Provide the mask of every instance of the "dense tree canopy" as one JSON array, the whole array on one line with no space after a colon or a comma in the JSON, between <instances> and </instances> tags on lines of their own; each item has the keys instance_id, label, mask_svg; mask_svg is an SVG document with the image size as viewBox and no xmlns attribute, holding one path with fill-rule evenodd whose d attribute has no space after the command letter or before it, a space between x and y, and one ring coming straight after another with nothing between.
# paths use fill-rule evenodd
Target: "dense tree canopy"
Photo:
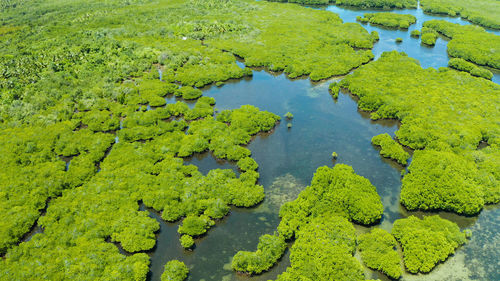
<instances>
[{"instance_id":1,"label":"dense tree canopy","mask_svg":"<svg viewBox=\"0 0 500 281\"><path fill-rule=\"evenodd\" d=\"M466 238L464 233L460 231L459 227L453 222L443 219L437 216L429 216L422 219L413 216L403 219L395 220L392 233L397 240L401 243L403 250L405 266L409 272L414 273L421 272L425 273L430 271L435 267L437 263L444 261L450 255L454 253L455 249L466 242Z\"/></svg>"},{"instance_id":2,"label":"dense tree canopy","mask_svg":"<svg viewBox=\"0 0 500 281\"><path fill-rule=\"evenodd\" d=\"M400 256L396 250L397 243L395 239L391 234L384 230L379 228L374 228L368 233L363 234L358 237L358 246L363 262L370 268L381 271L392 279L399 279L402 273L400 263L401 259Z\"/></svg>"},{"instance_id":3,"label":"dense tree canopy","mask_svg":"<svg viewBox=\"0 0 500 281\"><path fill-rule=\"evenodd\" d=\"M345 87L360 98L359 105L364 110L373 111L372 118L396 118L401 120L402 124L396 135L401 143L415 149L426 149L414 154L409 175L403 180L402 203L410 209L441 209L468 214L474 214L480 211L485 203L495 203L500 201L499 174L492 171L500 166L490 161L497 158L500 153L498 145L500 128L497 121L500 117L496 106L500 101L500 87L496 84L481 78L473 77L467 73L446 69L422 69L416 61L402 53L390 52L382 54L379 60L364 66L341 81L341 86ZM491 145L487 149L475 150L481 140L486 140Z\"/></svg>"},{"instance_id":4,"label":"dense tree canopy","mask_svg":"<svg viewBox=\"0 0 500 281\"><path fill-rule=\"evenodd\" d=\"M449 60L448 64L450 68L452 68L463 71L468 72L472 75L474 76L481 77L491 80L493 76L493 73L487 69L483 68L477 66L472 63L468 62L463 59L459 58L453 58Z\"/></svg>"},{"instance_id":5,"label":"dense tree canopy","mask_svg":"<svg viewBox=\"0 0 500 281\"><path fill-rule=\"evenodd\" d=\"M459 15L475 24L495 29L500 29L500 19L498 15L500 14L500 5L499 1L493 0L477 0L473 1L465 0L421 0L420 4L425 13L444 14L449 15L454 17Z\"/></svg>"},{"instance_id":6,"label":"dense tree canopy","mask_svg":"<svg viewBox=\"0 0 500 281\"><path fill-rule=\"evenodd\" d=\"M500 51L497 49L500 44L500 36L487 32L483 28L472 25L463 25L450 23L442 20L431 20L424 23L424 27L432 29L452 39L447 46L447 51L450 56L460 58L481 65L489 66L493 68L500 69Z\"/></svg>"},{"instance_id":7,"label":"dense tree canopy","mask_svg":"<svg viewBox=\"0 0 500 281\"><path fill-rule=\"evenodd\" d=\"M402 165L406 165L407 161L410 156L403 148L401 145L394 140L387 133L379 135L373 137L371 141L374 145L381 147L380 153L382 156L390 158L395 160Z\"/></svg>"},{"instance_id":8,"label":"dense tree canopy","mask_svg":"<svg viewBox=\"0 0 500 281\"><path fill-rule=\"evenodd\" d=\"M357 16L357 20L363 23L367 22L385 27L407 29L408 27L416 22L415 16L406 14L400 14L385 12L380 12L378 13L365 13L363 17Z\"/></svg>"}]
</instances>

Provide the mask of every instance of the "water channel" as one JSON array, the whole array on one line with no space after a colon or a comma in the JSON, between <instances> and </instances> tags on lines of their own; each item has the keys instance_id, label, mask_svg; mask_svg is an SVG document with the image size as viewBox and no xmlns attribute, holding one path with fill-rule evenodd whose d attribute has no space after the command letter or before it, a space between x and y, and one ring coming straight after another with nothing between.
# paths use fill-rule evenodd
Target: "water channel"
<instances>
[{"instance_id":1,"label":"water channel","mask_svg":"<svg viewBox=\"0 0 500 281\"><path fill-rule=\"evenodd\" d=\"M287 112L292 112L294 117L292 121L283 120L272 132L256 136L248 147L259 166L259 183L265 187L266 199L258 207L247 209L235 208L203 237L196 239L196 248L192 251L185 251L179 244L177 231L178 223L166 223L151 209L151 215L161 223L156 246L151 253L151 270L148 280L159 281L166 261L180 259L190 268L189 280L253 280L257 281L274 279L289 266L288 250L279 263L268 272L258 276L251 277L235 274L230 267L231 257L239 250L255 251L260 235L274 232L279 222L278 213L280 204L294 199L309 183L315 170L320 166L341 163L351 165L358 174L367 178L375 185L384 205L384 216L379 227L389 230L394 220L413 214L419 216L428 215L432 213L408 212L399 203L402 166L381 157L370 141L373 136L383 133L393 135L399 126L398 122L389 120L371 121L368 114L357 109L356 98L342 92L336 101L328 94L328 84L340 77L317 83L304 79L289 80L283 73L270 73L260 69L254 69L253 77L228 82L221 87L211 86L204 88L204 96L215 97L217 110L231 109L250 104L282 116ZM488 206L478 217L463 217L448 213L438 213L443 217L454 221L463 229L472 229L472 239L444 263L437 266L429 275L404 274L401 280L500 280L499 266L500 254L500 210L497 206ZM385 51L395 50L404 52L418 60L424 68L446 66L449 59L446 52L447 39L440 37L433 48L420 45L420 39L410 37L411 30L420 29L424 21L432 19L441 19L460 24L471 24L459 18L432 16L424 14L421 9L409 10L395 10L396 13L413 14L418 21L407 30L391 30L369 25L362 25L370 32L376 29L381 39L372 49L376 59ZM211 169L236 169L234 163L214 159L210 152L186 159L186 164L195 164L204 175ZM356 22L355 17L371 11L328 6L324 7L314 7L337 13L346 22ZM366 269L367 278L388 280L384 275ZM493 82L500 83L500 71L494 71ZM336 161L332 160L331 155L335 151L339 156ZM370 229L356 226L360 233ZM402 43L394 42L397 37L404 38ZM173 97L166 102L176 102ZM500 31L488 31L499 35ZM287 128L289 121L293 127Z\"/></svg>"}]
</instances>

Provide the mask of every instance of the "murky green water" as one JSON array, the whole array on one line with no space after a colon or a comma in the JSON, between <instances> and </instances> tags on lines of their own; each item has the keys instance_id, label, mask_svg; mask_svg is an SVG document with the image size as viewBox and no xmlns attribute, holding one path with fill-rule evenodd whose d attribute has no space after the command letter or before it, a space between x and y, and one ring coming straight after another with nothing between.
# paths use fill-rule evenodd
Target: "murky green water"
<instances>
[{"instance_id":1,"label":"murky green water","mask_svg":"<svg viewBox=\"0 0 500 281\"><path fill-rule=\"evenodd\" d=\"M185 262L190 269L189 280L264 280L273 279L289 265L288 250L278 265L263 275L252 277L238 275L229 269L230 259L239 250L255 250L260 235L274 232L279 221L278 214L281 203L295 199L297 195L310 181L315 170L322 165L332 166L331 152L340 154L336 162L352 165L357 173L367 178L375 185L385 207L384 214L380 227L390 230L393 221L411 214L422 216L432 213L408 212L398 203L401 183L400 171L404 168L394 162L381 158L377 150L369 143L372 137L383 132L393 135L398 128L398 121L371 121L366 113L358 111L355 99L346 93L342 93L337 100L332 99L327 90L328 84L335 79L320 83L312 83L309 79L289 80L282 74L270 73L256 69L252 78L229 82L221 87L210 86L204 89L204 95L214 97L217 102L216 106L219 110L236 108L245 104L250 104L283 116L288 111L293 113L292 128L287 128L285 117L273 132L258 135L248 146L259 166L260 180L266 191L266 199L259 206L249 209L233 208L230 214L209 231L207 235L197 239L195 251L185 251L179 244L177 230L178 224L164 223L153 210L150 214L161 222L161 229L158 235L157 245L151 253L151 270L149 279L155 281L160 280L164 264L171 259L178 259ZM477 217L464 217L447 213L438 213L443 217L458 223L461 228L470 228L474 237L452 257L427 275L404 275L402 280L500 280L498 271L500 256L500 209L496 206L489 206ZM388 30L368 25L363 26L369 31L376 30L380 36L380 40L373 49L377 59L383 51L396 50L406 52L409 56L418 59L423 67L439 67L447 65L446 40L440 37L433 48L421 46L419 40L408 36L411 30L420 28L425 20L439 18L462 24L469 24L457 18L439 17L424 15L421 10L402 10L395 12L414 14L417 18L417 24L410 27L409 31ZM209 152L187 159L186 163L197 165L202 173L207 173L210 169L221 168L236 169L234 164L226 161L215 160ZM322 8L339 14L345 22L354 22L356 16L370 11L352 10L331 6ZM388 279L382 275L367 269L367 277ZM403 38L403 43L397 45L394 40L397 36ZM366 227L356 226L359 232L368 231ZM500 82L500 73L495 72L495 81ZM175 102L173 98L167 102Z\"/></svg>"}]
</instances>

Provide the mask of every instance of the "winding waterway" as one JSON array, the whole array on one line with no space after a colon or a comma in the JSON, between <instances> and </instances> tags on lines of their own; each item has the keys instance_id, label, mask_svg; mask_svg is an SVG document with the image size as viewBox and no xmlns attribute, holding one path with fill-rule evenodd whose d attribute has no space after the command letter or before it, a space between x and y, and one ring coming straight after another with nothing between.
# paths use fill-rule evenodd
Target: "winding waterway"
<instances>
[{"instance_id":1,"label":"winding waterway","mask_svg":"<svg viewBox=\"0 0 500 281\"><path fill-rule=\"evenodd\" d=\"M370 141L373 136L383 133L388 133L393 136L400 123L391 120L375 121L370 120L368 114L357 109L356 99L347 93L341 93L337 101L328 94L329 83L342 77L314 84L308 79L291 80L279 73L270 73L256 68L251 78L231 81L220 87L210 86L203 89L205 96L213 97L217 100L216 108L220 110L237 108L245 104L251 104L282 116L289 111L295 116L291 121L283 119L273 132L257 135L248 147L259 165L260 183L265 187L266 199L257 207L249 209L233 208L230 214L209 230L207 235L197 239L195 251L185 251L179 244L177 231L178 223L173 224L162 221L159 215L150 210L152 216L160 222L161 228L158 234L157 245L151 253L151 270L148 280L159 281L166 261L180 259L190 268L189 280L267 280L275 278L289 266L288 249L282 260L268 272L258 276L250 277L236 274L230 268L230 259L239 250L255 250L260 235L274 232L279 222L278 213L281 203L295 199L297 195L310 181L315 170L322 165L332 166L336 162L351 165L357 173L367 178L375 185L384 205L384 215L380 227L390 230L393 221L411 214L422 216L432 213L408 212L399 204L402 166L381 157ZM472 229L472 239L454 255L427 275L404 274L402 280L500 280L499 268L500 252L500 209L496 206L488 206L478 217L464 217L447 213L438 213L443 217L458 223L462 229ZM372 48L376 59L385 51L395 50L404 52L418 60L424 68L447 66L446 39L440 37L434 47L421 46L420 39L410 37L411 30L420 29L424 21L432 19L441 19L460 24L470 24L458 18L431 16L423 14L422 9L394 11L417 16L417 22L406 31L383 29L377 26L363 25L369 32L376 30L380 36L380 41ZM220 168L236 170L235 165L226 161L215 160L209 152L186 159L185 163L197 165L202 173L206 173L211 169ZM346 22L355 22L356 16L375 11L357 10L329 6L320 8L337 13ZM366 268L367 277L388 280L385 276ZM495 71L493 81L500 83L500 72ZM331 154L334 150L339 156L336 161L332 161ZM368 228L357 226L358 232L366 232ZM397 37L404 38L402 43L394 42ZM175 98L169 98L167 102L175 102ZM292 124L292 128L287 128L288 121ZM499 31L489 31L499 35Z\"/></svg>"}]
</instances>

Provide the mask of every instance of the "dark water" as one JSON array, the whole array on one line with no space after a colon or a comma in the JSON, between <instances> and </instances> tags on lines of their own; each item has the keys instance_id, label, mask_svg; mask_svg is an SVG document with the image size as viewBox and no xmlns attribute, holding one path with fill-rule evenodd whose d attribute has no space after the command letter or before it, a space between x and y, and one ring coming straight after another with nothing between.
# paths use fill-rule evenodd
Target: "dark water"
<instances>
[{"instance_id":1,"label":"dark water","mask_svg":"<svg viewBox=\"0 0 500 281\"><path fill-rule=\"evenodd\" d=\"M278 213L281 203L295 199L297 195L310 181L315 170L320 166L341 163L351 165L357 173L367 178L375 185L384 205L384 216L379 227L390 230L394 220L411 215L423 216L434 213L408 212L399 203L401 180L400 174L403 167L392 161L380 157L378 150L372 146L370 141L373 136L383 133L388 133L393 136L399 124L394 120L372 121L367 113L358 110L356 100L347 93L341 93L336 101L329 94L327 88L329 83L340 78L320 83L313 83L307 79L289 80L284 75L255 70L253 77L228 82L221 87L211 86L204 89L204 96L215 97L217 110L231 109L250 104L282 116L282 122L271 132L257 135L248 146L259 166L259 183L265 187L266 199L258 207L247 209L233 208L228 216L221 220L204 236L195 240L196 248L192 251L186 251L179 245L178 224L165 223L153 210L150 215L159 221L161 226L155 249L151 253L151 265L150 280L159 281L166 261L180 259L190 268L189 280L267 280L275 278L289 266L288 249L282 260L268 272L259 276L251 277L235 274L230 267L231 257L239 250L255 250L260 235L274 232L279 222ZM439 215L455 222L463 229L471 229L473 235L471 240L454 255L427 275L404 274L402 280L500 280L498 271L500 254L500 209L496 206L489 206L478 217L464 217L440 211ZM409 31L389 30L364 24L368 31L376 30L381 36L373 51L377 59L382 52L393 50L404 51L411 57L418 59L424 68L447 66L446 41L440 37L433 48L421 46L419 39L411 38L408 33L414 29L419 29L425 20L438 18L461 24L470 24L458 18L440 17L426 15L420 10L400 10L395 12L413 14L418 18L417 24L411 26ZM237 170L233 162L215 160L209 152L186 159L186 164L195 164L204 175L211 169L220 168ZM339 14L345 22L355 22L355 17L369 11L350 10L331 6L325 9ZM384 276L366 269L367 277L389 280ZM289 122L283 117L286 112L293 112L294 118ZM332 160L331 154L334 150L339 156L336 161ZM359 232L369 231L366 227L356 226ZM394 40L399 36L404 41L398 45ZM496 72L495 80L500 82L500 73ZM175 102L175 98L169 97L166 102ZM292 128L287 128L287 123L292 123ZM237 63L244 67L242 62Z\"/></svg>"}]
</instances>

